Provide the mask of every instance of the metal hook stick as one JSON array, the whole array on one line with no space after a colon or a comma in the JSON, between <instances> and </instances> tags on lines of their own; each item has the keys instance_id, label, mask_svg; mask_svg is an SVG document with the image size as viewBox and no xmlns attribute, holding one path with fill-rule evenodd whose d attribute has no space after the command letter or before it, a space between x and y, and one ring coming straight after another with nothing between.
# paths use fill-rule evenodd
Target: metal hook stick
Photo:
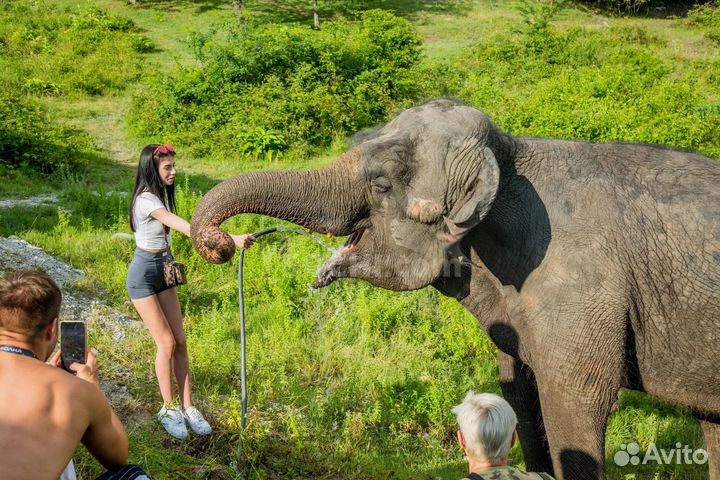
<instances>
[{"instance_id":1,"label":"metal hook stick","mask_svg":"<svg viewBox=\"0 0 720 480\"><path fill-rule=\"evenodd\" d=\"M247 422L247 388L246 355L245 313L244 310L244 283L243 279L244 263L244 248L240 254L238 274L239 306L240 313L241 341L241 388L242 410L242 420L241 424L242 430L245 430ZM256 239L264 235L277 231L277 228L273 228L252 234Z\"/></svg>"}]
</instances>

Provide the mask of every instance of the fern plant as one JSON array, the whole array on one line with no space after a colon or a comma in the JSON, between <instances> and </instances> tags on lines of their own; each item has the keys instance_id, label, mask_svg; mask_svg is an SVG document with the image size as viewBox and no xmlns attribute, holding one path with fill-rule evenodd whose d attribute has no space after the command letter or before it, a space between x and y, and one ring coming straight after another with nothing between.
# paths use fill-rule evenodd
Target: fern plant
<instances>
[{"instance_id":1,"label":"fern plant","mask_svg":"<svg viewBox=\"0 0 720 480\"><path fill-rule=\"evenodd\" d=\"M256 127L248 131L240 133L238 137L241 146L239 151L245 156L250 157L256 160L264 156L269 162L283 155L288 146L284 136L280 131L272 129L266 129L262 127Z\"/></svg>"}]
</instances>

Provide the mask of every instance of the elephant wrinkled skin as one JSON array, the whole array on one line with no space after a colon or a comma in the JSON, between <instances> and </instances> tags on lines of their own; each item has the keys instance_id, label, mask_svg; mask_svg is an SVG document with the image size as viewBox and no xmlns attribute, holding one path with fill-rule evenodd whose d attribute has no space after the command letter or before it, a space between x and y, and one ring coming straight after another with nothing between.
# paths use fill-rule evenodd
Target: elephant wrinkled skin
<instances>
[{"instance_id":1,"label":"elephant wrinkled skin","mask_svg":"<svg viewBox=\"0 0 720 480\"><path fill-rule=\"evenodd\" d=\"M605 429L620 387L640 390L691 410L701 418L710 454L711 479L720 479L720 245L720 164L702 155L651 146L628 144L598 144L514 137L501 133L483 113L451 101L439 100L405 111L377 132L368 135L329 167L306 172L253 173L222 182L206 195L194 215L191 229L194 245L207 260L220 264L235 253L231 238L218 227L229 217L243 213L260 213L288 220L318 232L352 236L320 271L317 286L325 286L340 278L356 277L390 290L411 290L431 285L460 301L475 316L501 351L499 362L503 393L518 413L518 429L528 469L552 472L560 479L603 479Z\"/></svg>"}]
</instances>

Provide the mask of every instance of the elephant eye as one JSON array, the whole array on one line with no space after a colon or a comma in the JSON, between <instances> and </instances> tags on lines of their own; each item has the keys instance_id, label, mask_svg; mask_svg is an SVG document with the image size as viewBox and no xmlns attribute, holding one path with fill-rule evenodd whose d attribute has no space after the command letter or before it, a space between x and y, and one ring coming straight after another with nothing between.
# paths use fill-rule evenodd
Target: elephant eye
<instances>
[{"instance_id":1,"label":"elephant eye","mask_svg":"<svg viewBox=\"0 0 720 480\"><path fill-rule=\"evenodd\" d=\"M391 189L392 185L390 181L387 178L379 176L381 177L377 177L371 181L371 186L374 192L379 193L384 193Z\"/></svg>"}]
</instances>

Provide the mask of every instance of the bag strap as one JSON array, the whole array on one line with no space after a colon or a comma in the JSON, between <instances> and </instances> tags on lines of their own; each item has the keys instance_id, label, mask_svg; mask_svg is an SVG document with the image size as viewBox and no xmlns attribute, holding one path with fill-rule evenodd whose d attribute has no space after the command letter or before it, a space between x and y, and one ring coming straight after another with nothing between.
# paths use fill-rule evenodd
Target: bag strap
<instances>
[{"instance_id":1,"label":"bag strap","mask_svg":"<svg viewBox=\"0 0 720 480\"><path fill-rule=\"evenodd\" d=\"M166 243L166 254L165 263L172 263L174 260L170 243L168 240L168 235L171 235L171 232L165 235Z\"/></svg>"}]
</instances>

